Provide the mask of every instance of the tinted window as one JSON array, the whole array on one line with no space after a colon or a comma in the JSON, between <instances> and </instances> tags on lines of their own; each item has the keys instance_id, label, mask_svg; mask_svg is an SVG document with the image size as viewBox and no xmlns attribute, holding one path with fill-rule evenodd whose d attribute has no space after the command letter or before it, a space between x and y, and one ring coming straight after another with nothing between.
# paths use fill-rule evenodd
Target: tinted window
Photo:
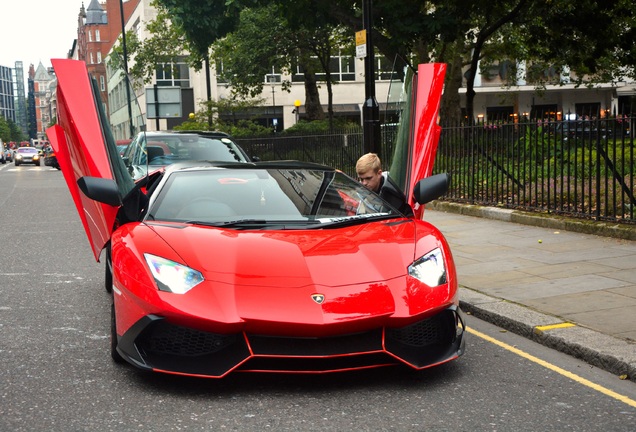
<instances>
[{"instance_id":1,"label":"tinted window","mask_svg":"<svg viewBox=\"0 0 636 432\"><path fill-rule=\"evenodd\" d=\"M249 218L262 219L269 221L315 221L328 222L337 219L373 214L399 215L378 196L341 172L307 169L269 169L211 169L174 172L169 176L150 209L150 218L157 220L189 221L193 220L211 222Z\"/></svg>"}]
</instances>

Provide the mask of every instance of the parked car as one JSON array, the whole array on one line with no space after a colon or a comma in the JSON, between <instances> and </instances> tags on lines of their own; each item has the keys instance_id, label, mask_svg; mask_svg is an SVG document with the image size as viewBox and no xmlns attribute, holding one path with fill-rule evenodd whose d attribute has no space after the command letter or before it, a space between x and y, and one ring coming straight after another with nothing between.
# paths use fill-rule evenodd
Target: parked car
<instances>
[{"instance_id":1,"label":"parked car","mask_svg":"<svg viewBox=\"0 0 636 432\"><path fill-rule=\"evenodd\" d=\"M16 151L14 155L14 164L17 166L28 163L29 164L33 164L39 166L41 165L41 157L38 149L34 147L19 147Z\"/></svg>"},{"instance_id":2,"label":"parked car","mask_svg":"<svg viewBox=\"0 0 636 432\"><path fill-rule=\"evenodd\" d=\"M6 162L13 162L14 158L14 150L10 148L6 147L4 149L5 158Z\"/></svg>"},{"instance_id":3,"label":"parked car","mask_svg":"<svg viewBox=\"0 0 636 432\"><path fill-rule=\"evenodd\" d=\"M4 148L0 153L0 163L2 164L6 164L7 160L6 151Z\"/></svg>"},{"instance_id":4,"label":"parked car","mask_svg":"<svg viewBox=\"0 0 636 432\"><path fill-rule=\"evenodd\" d=\"M138 179L146 175L146 169L152 171L164 168L172 163L189 160L200 160L246 162L251 160L245 151L231 139L229 135L222 132L196 131L157 131L153 132L140 132L128 146L122 157L134 179Z\"/></svg>"},{"instance_id":5,"label":"parked car","mask_svg":"<svg viewBox=\"0 0 636 432\"><path fill-rule=\"evenodd\" d=\"M44 153L44 165L53 167L59 170L61 169L54 151L52 147L48 146L50 147L45 148Z\"/></svg>"},{"instance_id":6,"label":"parked car","mask_svg":"<svg viewBox=\"0 0 636 432\"><path fill-rule=\"evenodd\" d=\"M121 139L123 140L118 140L116 141L117 149L121 157L124 153L132 141L131 139Z\"/></svg>"},{"instance_id":7,"label":"parked car","mask_svg":"<svg viewBox=\"0 0 636 432\"><path fill-rule=\"evenodd\" d=\"M457 275L449 245L440 231L420 217L406 216L352 178L331 167L294 161L265 162L184 160L147 174L136 183L117 153L116 144L100 132L109 126L95 111L102 104L90 81L84 61L53 59L58 84L58 103L68 108L59 112L58 123L46 131L61 162L67 183L97 261L104 251L106 290L112 294L111 319L111 357L118 362L125 361L143 370L200 377L221 378L235 371L319 373L399 365L419 370L454 360L465 352L465 320L459 307ZM413 76L415 94L428 93L428 107L411 122L415 130L429 129L416 144L412 134L403 133L403 171L409 202L423 204L444 194L450 181L447 174L430 175L439 132L437 118L443 83L443 64L435 68L423 68L419 81ZM142 183L151 185L145 191L137 186Z\"/></svg>"}]
</instances>

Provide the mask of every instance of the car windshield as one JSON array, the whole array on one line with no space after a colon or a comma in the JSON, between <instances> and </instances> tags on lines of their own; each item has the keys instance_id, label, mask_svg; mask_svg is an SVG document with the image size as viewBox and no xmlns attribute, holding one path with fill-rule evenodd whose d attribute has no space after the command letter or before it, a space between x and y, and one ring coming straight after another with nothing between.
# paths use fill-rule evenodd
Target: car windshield
<instances>
[{"instance_id":1,"label":"car windshield","mask_svg":"<svg viewBox=\"0 0 636 432\"><path fill-rule=\"evenodd\" d=\"M19 148L18 151L20 153L38 153L38 150L35 148L30 147L27 147L23 148Z\"/></svg>"},{"instance_id":2,"label":"car windshield","mask_svg":"<svg viewBox=\"0 0 636 432\"><path fill-rule=\"evenodd\" d=\"M146 220L170 221L238 228L270 227L285 228L316 228L363 222L370 219L402 217L399 213L377 195L364 187L358 182L339 171L303 168L270 168L245 168L239 169L213 168L175 171L168 173L154 196Z\"/></svg>"},{"instance_id":3,"label":"car windshield","mask_svg":"<svg viewBox=\"0 0 636 432\"><path fill-rule=\"evenodd\" d=\"M204 132L196 133L181 133L177 132L159 133L146 132L139 134L126 150L123 156L135 179L145 175L146 165L150 168L164 167L180 161L193 160L206 160L224 162L247 162L248 158L243 150L228 137L223 134L217 134Z\"/></svg>"}]
</instances>

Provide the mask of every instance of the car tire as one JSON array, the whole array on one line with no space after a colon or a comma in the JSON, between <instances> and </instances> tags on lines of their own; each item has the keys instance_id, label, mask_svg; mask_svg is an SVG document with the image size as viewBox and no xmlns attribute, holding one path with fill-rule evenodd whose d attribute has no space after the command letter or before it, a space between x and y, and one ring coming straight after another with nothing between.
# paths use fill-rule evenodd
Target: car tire
<instances>
[{"instance_id":1,"label":"car tire","mask_svg":"<svg viewBox=\"0 0 636 432\"><path fill-rule=\"evenodd\" d=\"M14 161L15 166L19 166L20 164L20 163L16 161L15 163Z\"/></svg>"},{"instance_id":2,"label":"car tire","mask_svg":"<svg viewBox=\"0 0 636 432\"><path fill-rule=\"evenodd\" d=\"M116 321L115 306L113 301L111 308L111 330L110 341L111 357L115 363L124 363L124 359L117 350L117 338Z\"/></svg>"},{"instance_id":3,"label":"car tire","mask_svg":"<svg viewBox=\"0 0 636 432\"><path fill-rule=\"evenodd\" d=\"M39 160L35 165L37 166L41 166L41 164Z\"/></svg>"},{"instance_id":4,"label":"car tire","mask_svg":"<svg viewBox=\"0 0 636 432\"><path fill-rule=\"evenodd\" d=\"M105 275L104 279L105 289L107 293L112 293L113 276L112 271L112 266L111 253L110 244L108 244L105 249Z\"/></svg>"}]
</instances>

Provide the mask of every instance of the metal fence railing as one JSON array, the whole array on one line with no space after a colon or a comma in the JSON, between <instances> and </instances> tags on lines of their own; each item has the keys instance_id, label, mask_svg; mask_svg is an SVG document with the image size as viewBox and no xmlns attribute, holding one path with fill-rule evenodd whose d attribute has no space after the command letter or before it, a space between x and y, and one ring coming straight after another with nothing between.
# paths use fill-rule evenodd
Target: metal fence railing
<instances>
[{"instance_id":1,"label":"metal fence railing","mask_svg":"<svg viewBox=\"0 0 636 432\"><path fill-rule=\"evenodd\" d=\"M441 199L457 202L552 213L590 219L636 224L635 174L636 164L636 149L633 133L636 118L622 118L618 119L519 122L511 123L481 123L471 126L443 126L435 164L435 172L450 172L452 177L450 191ZM336 167L353 176L356 159L363 154L363 138L360 132L319 135L236 139L247 152L264 160L289 159L317 162ZM382 134L383 166L390 167L393 142L393 134L390 128L384 128Z\"/></svg>"}]
</instances>

